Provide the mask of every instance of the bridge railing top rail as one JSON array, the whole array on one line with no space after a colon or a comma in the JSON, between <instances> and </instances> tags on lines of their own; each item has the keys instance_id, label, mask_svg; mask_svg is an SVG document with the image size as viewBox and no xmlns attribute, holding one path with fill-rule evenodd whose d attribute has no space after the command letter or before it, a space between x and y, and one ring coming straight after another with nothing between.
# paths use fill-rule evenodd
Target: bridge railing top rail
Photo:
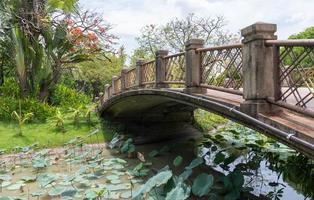
<instances>
[{"instance_id":1,"label":"bridge railing top rail","mask_svg":"<svg viewBox=\"0 0 314 200\"><path fill-rule=\"evenodd\" d=\"M291 39L287 40L266 40L265 42L266 46L314 46L314 39Z\"/></svg>"},{"instance_id":2,"label":"bridge railing top rail","mask_svg":"<svg viewBox=\"0 0 314 200\"><path fill-rule=\"evenodd\" d=\"M227 49L242 48L243 46L243 44L242 43L239 43L235 44L225 45L210 47L200 48L196 49L196 52L202 52L211 51L220 50Z\"/></svg>"}]
</instances>

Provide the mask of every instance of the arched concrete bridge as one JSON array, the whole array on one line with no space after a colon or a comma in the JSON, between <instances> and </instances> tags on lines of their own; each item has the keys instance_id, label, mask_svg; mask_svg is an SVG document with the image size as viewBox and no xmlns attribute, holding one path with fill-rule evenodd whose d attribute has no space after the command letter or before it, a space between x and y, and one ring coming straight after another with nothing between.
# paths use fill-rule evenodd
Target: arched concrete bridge
<instances>
[{"instance_id":1,"label":"arched concrete bridge","mask_svg":"<svg viewBox=\"0 0 314 200\"><path fill-rule=\"evenodd\" d=\"M123 69L120 77L114 76L111 85L106 85L104 93L101 97L100 114L104 117L129 123L140 124L152 124L191 123L193 119L193 111L198 107L225 117L266 134L309 156L314 158L314 40L276 40L276 24L256 23L241 30L243 39L241 44L204 48L202 39L192 39L187 42L185 52L170 55L164 50L157 51L155 60L150 62L138 61L136 67L132 69Z\"/></svg>"}]
</instances>

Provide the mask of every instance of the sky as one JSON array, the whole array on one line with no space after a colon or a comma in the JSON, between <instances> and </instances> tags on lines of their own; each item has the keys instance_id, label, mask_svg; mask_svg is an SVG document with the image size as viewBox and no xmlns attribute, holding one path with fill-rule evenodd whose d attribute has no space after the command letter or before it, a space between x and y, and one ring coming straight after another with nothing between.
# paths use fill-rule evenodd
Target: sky
<instances>
[{"instance_id":1,"label":"sky","mask_svg":"<svg viewBox=\"0 0 314 200\"><path fill-rule=\"evenodd\" d=\"M277 34L279 39L286 39L290 35L301 31L310 26L314 26L314 0L79 0L80 6L84 9L99 12L103 17L107 21L113 25L112 33L116 34L120 39L119 44L124 46L129 54L137 47L135 37L140 35L140 31L142 27L148 24L164 24L174 18L184 18L190 13L194 13L200 17L207 17L221 15L225 17L227 24L225 29L233 33L237 33L243 28L256 22L267 22L277 24Z\"/></svg>"}]
</instances>

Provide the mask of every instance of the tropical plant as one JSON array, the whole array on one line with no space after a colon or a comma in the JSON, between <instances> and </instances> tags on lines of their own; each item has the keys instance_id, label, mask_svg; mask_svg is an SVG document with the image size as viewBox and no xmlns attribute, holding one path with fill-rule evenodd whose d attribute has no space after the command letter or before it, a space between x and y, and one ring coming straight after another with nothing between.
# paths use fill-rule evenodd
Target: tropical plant
<instances>
[{"instance_id":1,"label":"tropical plant","mask_svg":"<svg viewBox=\"0 0 314 200\"><path fill-rule=\"evenodd\" d=\"M12 44L6 49L13 55L15 55L13 66L15 67L16 75L23 96L36 95L43 101L49 100L51 93L54 89L64 71L73 69L77 63L94 59L97 54L103 55L105 52L112 51L112 45L116 37L108 32L111 28L111 25L103 21L101 17L94 13L79 10L76 0L71 1L55 0L44 1L32 0L28 1L16 0L5 0L0 3L1 17L0 29L4 32L0 35L1 41L11 41L6 44ZM2 68L0 73L4 74Z\"/></svg>"},{"instance_id":2,"label":"tropical plant","mask_svg":"<svg viewBox=\"0 0 314 200\"><path fill-rule=\"evenodd\" d=\"M61 112L60 109L57 109L56 112L56 114L54 118L55 120L55 126L57 130L62 132L66 132L65 127L64 125L65 121L64 117Z\"/></svg>"},{"instance_id":3,"label":"tropical plant","mask_svg":"<svg viewBox=\"0 0 314 200\"><path fill-rule=\"evenodd\" d=\"M22 129L26 121L30 120L31 118L32 116L33 118L33 113L30 113L22 114L21 109L21 104L19 101L19 113L18 113L15 111L12 112L12 118L16 119L17 120L19 129L18 136L23 136L23 134Z\"/></svg>"}]
</instances>

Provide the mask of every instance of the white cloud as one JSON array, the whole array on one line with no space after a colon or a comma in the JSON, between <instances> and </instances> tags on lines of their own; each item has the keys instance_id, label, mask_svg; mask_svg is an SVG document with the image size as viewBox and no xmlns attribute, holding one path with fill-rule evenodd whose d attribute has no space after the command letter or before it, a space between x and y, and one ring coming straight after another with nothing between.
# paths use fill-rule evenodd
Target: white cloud
<instances>
[{"instance_id":1,"label":"white cloud","mask_svg":"<svg viewBox=\"0 0 314 200\"><path fill-rule=\"evenodd\" d=\"M129 53L137 46L134 39L140 32L141 27L148 24L163 24L175 17L182 18L192 12L199 16L224 15L228 23L226 27L229 31L236 33L241 29L255 22L260 21L269 22L278 24L278 29L277 34L281 39L285 39L290 35L298 32L309 26L314 26L314 11L313 13L314 4L314 0L252 0L80 0L80 3L83 8L97 11L103 13L105 19L116 26L112 32L118 35L121 39L120 43L124 45Z\"/></svg>"}]
</instances>

